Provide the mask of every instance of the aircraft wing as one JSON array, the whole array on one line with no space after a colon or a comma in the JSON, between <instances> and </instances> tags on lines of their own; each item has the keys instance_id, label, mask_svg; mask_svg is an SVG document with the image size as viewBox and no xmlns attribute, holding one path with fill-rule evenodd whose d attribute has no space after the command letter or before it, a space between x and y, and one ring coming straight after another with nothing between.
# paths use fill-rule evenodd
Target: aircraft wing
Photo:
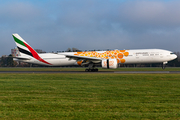
<instances>
[{"instance_id":1,"label":"aircraft wing","mask_svg":"<svg viewBox=\"0 0 180 120\"><path fill-rule=\"evenodd\" d=\"M78 61L79 60L87 60L94 61L98 62L99 60L99 62L103 60L100 58L94 57L80 56L75 55L71 55L63 54L68 58L73 59Z\"/></svg>"}]
</instances>

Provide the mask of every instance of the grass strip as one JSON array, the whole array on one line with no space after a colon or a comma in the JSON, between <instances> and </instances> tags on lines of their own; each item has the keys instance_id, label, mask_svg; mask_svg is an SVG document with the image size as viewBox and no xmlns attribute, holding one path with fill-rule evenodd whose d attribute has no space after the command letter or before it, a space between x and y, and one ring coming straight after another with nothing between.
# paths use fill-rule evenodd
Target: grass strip
<instances>
[{"instance_id":1,"label":"grass strip","mask_svg":"<svg viewBox=\"0 0 180 120\"><path fill-rule=\"evenodd\" d=\"M0 119L180 119L180 75L178 74L0 74Z\"/></svg>"}]
</instances>

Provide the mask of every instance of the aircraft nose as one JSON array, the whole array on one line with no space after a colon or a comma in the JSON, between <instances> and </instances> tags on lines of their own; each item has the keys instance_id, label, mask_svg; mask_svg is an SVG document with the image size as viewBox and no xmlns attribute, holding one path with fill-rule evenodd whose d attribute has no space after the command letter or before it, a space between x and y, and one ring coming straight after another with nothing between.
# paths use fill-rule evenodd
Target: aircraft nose
<instances>
[{"instance_id":1,"label":"aircraft nose","mask_svg":"<svg viewBox=\"0 0 180 120\"><path fill-rule=\"evenodd\" d=\"M177 55L173 56L176 57L174 59L178 58L177 57Z\"/></svg>"},{"instance_id":2,"label":"aircraft nose","mask_svg":"<svg viewBox=\"0 0 180 120\"><path fill-rule=\"evenodd\" d=\"M176 59L177 57L177 55L173 54L172 57L172 59Z\"/></svg>"},{"instance_id":3,"label":"aircraft nose","mask_svg":"<svg viewBox=\"0 0 180 120\"><path fill-rule=\"evenodd\" d=\"M170 59L173 60L177 58L177 55L175 53L171 52L170 53Z\"/></svg>"}]
</instances>

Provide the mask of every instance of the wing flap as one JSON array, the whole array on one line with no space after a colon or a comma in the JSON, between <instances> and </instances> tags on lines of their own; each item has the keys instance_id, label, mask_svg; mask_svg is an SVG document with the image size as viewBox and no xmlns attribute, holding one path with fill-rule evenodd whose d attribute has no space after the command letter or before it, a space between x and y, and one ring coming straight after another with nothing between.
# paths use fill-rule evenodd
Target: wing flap
<instances>
[{"instance_id":1,"label":"wing flap","mask_svg":"<svg viewBox=\"0 0 180 120\"><path fill-rule=\"evenodd\" d=\"M95 61L99 61L99 62L103 60L101 58L91 57L83 56L71 55L63 54L68 58L73 59L78 61L81 60L86 60Z\"/></svg>"}]
</instances>

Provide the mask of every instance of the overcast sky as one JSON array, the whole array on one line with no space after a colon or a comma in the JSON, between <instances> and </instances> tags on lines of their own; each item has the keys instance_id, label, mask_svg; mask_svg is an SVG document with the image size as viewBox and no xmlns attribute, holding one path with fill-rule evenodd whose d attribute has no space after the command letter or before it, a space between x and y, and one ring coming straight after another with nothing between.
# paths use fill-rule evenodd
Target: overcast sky
<instances>
[{"instance_id":1,"label":"overcast sky","mask_svg":"<svg viewBox=\"0 0 180 120\"><path fill-rule=\"evenodd\" d=\"M105 49L134 49L157 48L173 51L180 51L180 0L0 0L0 38L1 36L0 45L0 55L9 55L12 48L16 47L12 35L13 33L17 33L35 49L41 49L47 52L65 50L74 47L82 50Z\"/></svg>"}]
</instances>

